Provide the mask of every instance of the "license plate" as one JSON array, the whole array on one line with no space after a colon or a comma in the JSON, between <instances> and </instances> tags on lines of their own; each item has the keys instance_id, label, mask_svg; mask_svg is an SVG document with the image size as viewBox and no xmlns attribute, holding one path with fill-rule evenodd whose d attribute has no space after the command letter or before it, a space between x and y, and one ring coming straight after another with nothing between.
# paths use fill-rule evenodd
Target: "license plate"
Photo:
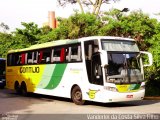
<instances>
[{"instance_id":1,"label":"license plate","mask_svg":"<svg viewBox=\"0 0 160 120\"><path fill-rule=\"evenodd\" d=\"M127 95L126 98L133 98L133 95Z\"/></svg>"}]
</instances>

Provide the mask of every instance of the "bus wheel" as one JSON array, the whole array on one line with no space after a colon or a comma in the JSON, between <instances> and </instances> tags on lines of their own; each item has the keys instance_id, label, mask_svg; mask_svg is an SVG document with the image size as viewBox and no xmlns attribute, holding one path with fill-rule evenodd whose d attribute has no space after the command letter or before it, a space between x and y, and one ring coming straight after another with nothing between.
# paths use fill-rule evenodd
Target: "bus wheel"
<instances>
[{"instance_id":1,"label":"bus wheel","mask_svg":"<svg viewBox=\"0 0 160 120\"><path fill-rule=\"evenodd\" d=\"M26 84L23 82L22 81L21 88L21 93L23 96L27 96L28 94Z\"/></svg>"},{"instance_id":2,"label":"bus wheel","mask_svg":"<svg viewBox=\"0 0 160 120\"><path fill-rule=\"evenodd\" d=\"M71 93L71 97L73 102L78 105L83 105L85 102L86 101L82 100L82 93L80 88L78 87L80 86L75 86L72 91Z\"/></svg>"},{"instance_id":3,"label":"bus wheel","mask_svg":"<svg viewBox=\"0 0 160 120\"><path fill-rule=\"evenodd\" d=\"M17 94L20 94L21 93L20 86L18 82L19 81L16 81L14 87L15 90Z\"/></svg>"}]
</instances>

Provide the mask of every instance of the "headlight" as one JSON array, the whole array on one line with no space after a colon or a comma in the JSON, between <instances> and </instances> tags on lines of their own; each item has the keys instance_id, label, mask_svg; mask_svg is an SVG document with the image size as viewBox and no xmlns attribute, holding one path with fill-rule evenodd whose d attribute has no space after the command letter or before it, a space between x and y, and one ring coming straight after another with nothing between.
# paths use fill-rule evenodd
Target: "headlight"
<instances>
[{"instance_id":1,"label":"headlight","mask_svg":"<svg viewBox=\"0 0 160 120\"><path fill-rule=\"evenodd\" d=\"M118 91L117 88L108 86L105 86L104 88L109 91L117 92Z\"/></svg>"}]
</instances>

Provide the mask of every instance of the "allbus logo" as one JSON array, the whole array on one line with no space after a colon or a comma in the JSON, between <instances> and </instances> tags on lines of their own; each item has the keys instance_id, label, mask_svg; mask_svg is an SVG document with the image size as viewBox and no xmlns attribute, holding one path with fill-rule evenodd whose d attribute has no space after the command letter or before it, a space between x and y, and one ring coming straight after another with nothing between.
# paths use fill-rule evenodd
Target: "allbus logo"
<instances>
[{"instance_id":1,"label":"allbus logo","mask_svg":"<svg viewBox=\"0 0 160 120\"><path fill-rule=\"evenodd\" d=\"M40 72L40 68L38 67L20 67L20 73L39 73Z\"/></svg>"}]
</instances>

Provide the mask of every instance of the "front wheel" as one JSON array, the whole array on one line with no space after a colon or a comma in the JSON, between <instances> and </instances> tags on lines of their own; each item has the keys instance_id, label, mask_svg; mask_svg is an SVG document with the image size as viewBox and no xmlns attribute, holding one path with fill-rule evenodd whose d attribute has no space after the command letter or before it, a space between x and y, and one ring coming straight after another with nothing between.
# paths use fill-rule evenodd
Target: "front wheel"
<instances>
[{"instance_id":1,"label":"front wheel","mask_svg":"<svg viewBox=\"0 0 160 120\"><path fill-rule=\"evenodd\" d=\"M83 105L85 102L85 100L82 100L82 94L81 89L77 86L75 86L72 91L71 93L71 97L73 102L78 105Z\"/></svg>"}]
</instances>

